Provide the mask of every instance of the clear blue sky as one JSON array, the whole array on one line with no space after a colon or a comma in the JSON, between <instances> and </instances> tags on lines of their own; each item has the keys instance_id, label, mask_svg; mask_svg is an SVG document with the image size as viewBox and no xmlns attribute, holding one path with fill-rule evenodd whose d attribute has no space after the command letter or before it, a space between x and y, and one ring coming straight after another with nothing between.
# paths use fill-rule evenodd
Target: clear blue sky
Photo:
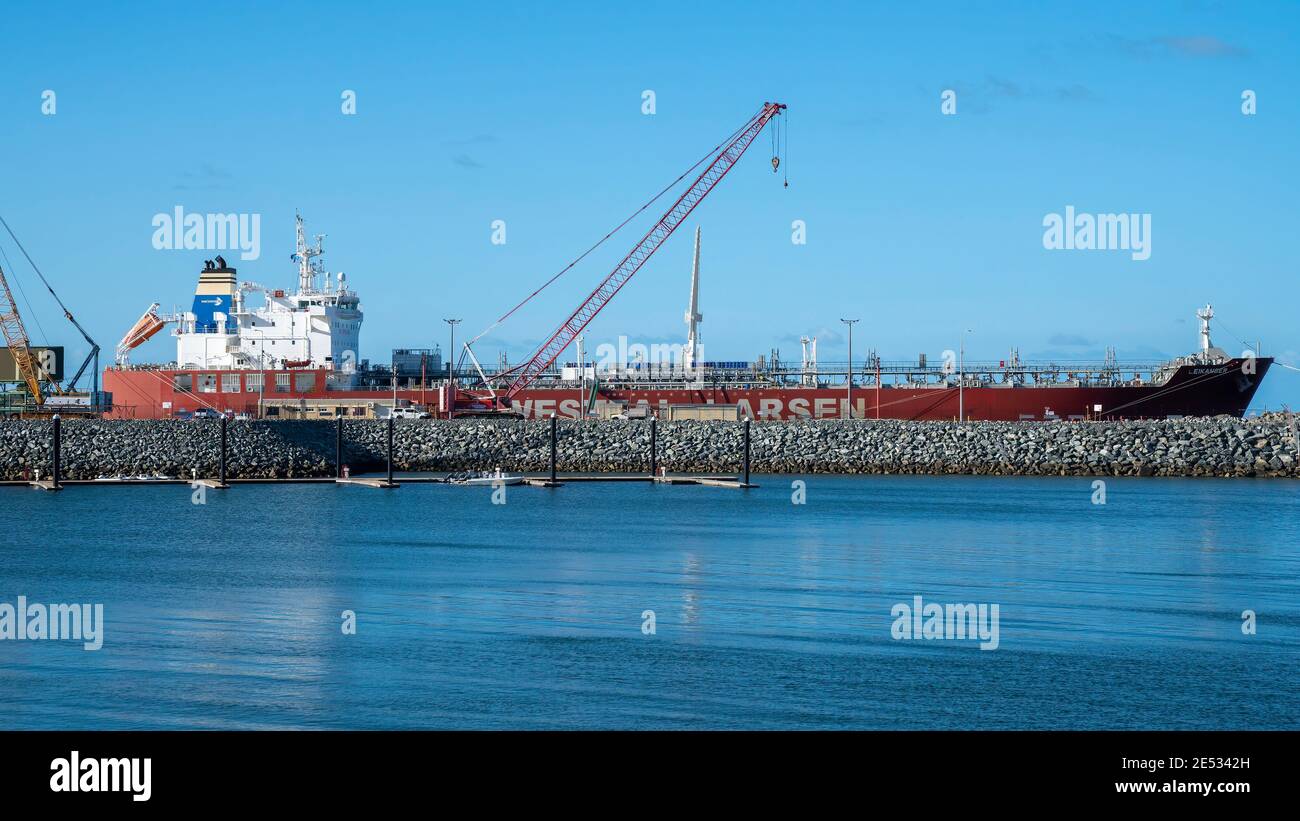
<instances>
[{"instance_id":1,"label":"clear blue sky","mask_svg":"<svg viewBox=\"0 0 1300 821\"><path fill-rule=\"evenodd\" d=\"M1266 352L1300 365L1300 328L1295 319L1300 4L1189 2L1152 3L770 3L216 4L7 4L0 61L0 210L107 353L150 301L187 307L206 251L155 251L151 218L172 209L262 214L262 257L239 265L241 278L289 287L295 208L328 237L326 264L347 272L366 309L361 356L383 361L390 347L446 344L445 316L463 317L462 334L478 332L773 98L789 104L789 189L770 171L767 135L589 329L592 344L617 337L670 342L682 339L693 225L704 226L702 333L708 359L751 359L775 346L795 360L800 334L818 335L823 359L844 358L839 316L859 316L854 353L874 347L888 360L956 347L960 328L970 328L968 356L996 360L1016 345L1027 358L1093 359L1112 343L1122 358L1163 358L1195 349L1195 308L1210 300L1222 320L1216 342L1232 352L1259 338ZM488 361L504 348L515 362L551 331L640 235L630 233L613 241L478 347ZM1151 213L1153 255L1145 262L1121 252L1046 251L1042 218L1069 205L1083 211ZM28 327L36 340L86 350L4 240L42 329ZM1267 379L1256 405L1300 407L1300 374L1278 368ZM135 357L148 362L173 358L173 340L160 336ZM957 116L940 114L942 90L957 91ZM357 91L357 115L340 113L342 90ZM1242 89L1257 92L1258 114L1241 114ZM794 219L807 222L807 245L789 242ZM507 244L489 243L494 219L507 222ZM40 114L44 89L57 93L57 115ZM657 92L657 114L640 113L644 89Z\"/></svg>"}]
</instances>

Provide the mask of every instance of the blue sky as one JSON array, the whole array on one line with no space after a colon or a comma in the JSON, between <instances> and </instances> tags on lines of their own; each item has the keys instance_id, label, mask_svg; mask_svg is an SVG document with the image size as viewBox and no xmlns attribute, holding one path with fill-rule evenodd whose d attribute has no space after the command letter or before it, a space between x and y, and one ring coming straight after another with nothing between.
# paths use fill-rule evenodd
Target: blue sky
<instances>
[{"instance_id":1,"label":"blue sky","mask_svg":"<svg viewBox=\"0 0 1300 821\"><path fill-rule=\"evenodd\" d=\"M1297 155L1300 4L1183 2L1039 3L242 4L9 4L0 67L0 211L110 358L114 344L150 302L186 307L206 252L154 250L151 219L171 210L262 214L262 257L239 265L241 278L290 287L294 209L328 237L326 264L347 272L366 309L361 355L383 361L390 347L446 344L445 316L463 317L462 333L476 333L616 224L772 98L789 104L789 189L770 170L767 134L589 328L592 345L618 337L669 342L683 338L693 226L703 225L702 335L708 359L751 359L776 347L795 360L799 335L818 335L823 360L844 358L840 316L857 316L855 354L874 347L888 360L953 349L964 327L971 359L999 359L1014 345L1028 358L1089 359L1114 344L1122 359L1159 359L1195 349L1197 306L1215 303L1219 345L1233 352L1259 338L1265 352L1300 365L1300 331L1295 320ZM477 347L485 361L505 349L516 362L549 333L641 235L622 233ZM1152 258L1138 262L1122 251L1045 251L1042 218L1069 205L1083 212L1152 214ZM39 324L27 322L35 341L85 348L4 241ZM1300 372L1272 371L1255 404L1300 406ZM172 359L173 340L161 336L135 356L142 361ZM357 92L356 116L339 111L344 88ZM945 88L957 93L957 115L940 113ZM1255 116L1240 112L1244 88L1258 95ZM57 114L41 115L41 93L57 93ZM807 245L789 241L795 219L807 223ZM497 218L508 225L505 246L489 242ZM640 113L645 89L656 92L656 114Z\"/></svg>"}]
</instances>

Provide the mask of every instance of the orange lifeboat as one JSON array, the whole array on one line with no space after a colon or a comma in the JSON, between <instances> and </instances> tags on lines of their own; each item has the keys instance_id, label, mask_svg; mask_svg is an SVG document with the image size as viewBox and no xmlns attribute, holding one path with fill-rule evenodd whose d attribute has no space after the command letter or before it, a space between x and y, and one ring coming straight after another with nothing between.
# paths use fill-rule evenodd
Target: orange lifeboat
<instances>
[{"instance_id":1,"label":"orange lifeboat","mask_svg":"<svg viewBox=\"0 0 1300 821\"><path fill-rule=\"evenodd\" d=\"M144 343L159 332L167 323L157 315L158 303L153 303L140 318L124 336L119 344L117 350L119 363L125 362L125 354Z\"/></svg>"}]
</instances>

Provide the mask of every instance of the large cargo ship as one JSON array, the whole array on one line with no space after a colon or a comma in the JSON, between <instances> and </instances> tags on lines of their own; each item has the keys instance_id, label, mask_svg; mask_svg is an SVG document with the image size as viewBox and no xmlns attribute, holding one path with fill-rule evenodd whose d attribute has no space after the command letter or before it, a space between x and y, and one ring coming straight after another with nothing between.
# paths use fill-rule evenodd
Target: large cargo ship
<instances>
[{"instance_id":1,"label":"large cargo ship","mask_svg":"<svg viewBox=\"0 0 1300 821\"><path fill-rule=\"evenodd\" d=\"M967 362L947 351L932 363L923 355L911 362L885 362L873 353L850 363L817 363L816 339L805 339L799 363L785 364L776 350L754 361L718 362L703 360L699 336L699 230L683 342L658 353L619 343L617 355L548 366L506 402L500 400L518 371L503 361L493 368L451 366L438 351L395 351L386 363L373 365L360 357L361 299L343 274L331 275L322 268L320 237L310 246L300 217L297 224L297 288L275 289L245 281L220 256L204 264L190 310L162 316L155 302L119 344L116 364L104 372L104 389L113 395L112 418L183 418L198 413L283 418L387 415L395 406L439 416L505 412L525 417L644 416L779 420L828 418L1021 421L1156 418L1244 413L1273 360L1250 351L1234 357L1211 344L1211 306L1199 310L1200 344L1197 352L1162 363L1122 363L1112 353L1097 363L1026 362L1014 351L996 363ZM129 364L130 352L169 325L176 338L176 361L161 365ZM472 384L484 401L463 403L464 386Z\"/></svg>"}]
</instances>

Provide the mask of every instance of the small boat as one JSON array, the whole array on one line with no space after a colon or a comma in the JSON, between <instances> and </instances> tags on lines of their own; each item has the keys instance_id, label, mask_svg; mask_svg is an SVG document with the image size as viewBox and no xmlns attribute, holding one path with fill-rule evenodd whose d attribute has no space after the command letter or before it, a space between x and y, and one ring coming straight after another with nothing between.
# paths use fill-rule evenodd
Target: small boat
<instances>
[{"instance_id":1,"label":"small boat","mask_svg":"<svg viewBox=\"0 0 1300 821\"><path fill-rule=\"evenodd\" d=\"M456 484L493 486L516 485L523 483L525 477L521 474L511 474L505 473L498 467L492 472L467 472L459 474L454 474L448 477L449 483Z\"/></svg>"}]
</instances>

